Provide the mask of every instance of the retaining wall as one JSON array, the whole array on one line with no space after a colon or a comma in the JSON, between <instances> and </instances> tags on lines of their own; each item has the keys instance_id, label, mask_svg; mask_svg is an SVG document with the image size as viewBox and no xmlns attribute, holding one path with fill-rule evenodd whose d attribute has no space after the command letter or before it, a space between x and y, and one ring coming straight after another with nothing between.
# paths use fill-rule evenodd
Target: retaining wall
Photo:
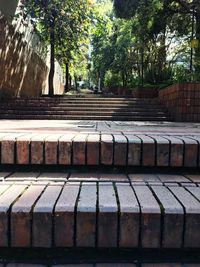
<instances>
[{"instance_id":1,"label":"retaining wall","mask_svg":"<svg viewBox=\"0 0 200 267\"><path fill-rule=\"evenodd\" d=\"M179 83L164 89L159 92L159 101L167 107L170 114L174 120L179 121L184 121L199 122L200 120L200 83L183 83L181 84Z\"/></svg>"}]
</instances>

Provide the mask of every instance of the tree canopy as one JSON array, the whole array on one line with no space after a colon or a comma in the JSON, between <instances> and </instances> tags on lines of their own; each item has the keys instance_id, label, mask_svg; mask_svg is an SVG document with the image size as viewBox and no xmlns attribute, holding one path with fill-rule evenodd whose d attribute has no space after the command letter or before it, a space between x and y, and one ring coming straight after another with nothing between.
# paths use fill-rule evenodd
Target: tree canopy
<instances>
[{"instance_id":1,"label":"tree canopy","mask_svg":"<svg viewBox=\"0 0 200 267\"><path fill-rule=\"evenodd\" d=\"M106 86L124 86L133 87L146 85L147 86L158 86L163 87L178 81L200 81L200 27L199 23L200 19L199 12L200 6L197 0L147 0L112 0L98 0L99 7L98 18L94 26L92 37L93 53L92 52L93 66L93 75L97 81L99 75ZM108 12L104 10L105 2L114 6Z\"/></svg>"}]
</instances>

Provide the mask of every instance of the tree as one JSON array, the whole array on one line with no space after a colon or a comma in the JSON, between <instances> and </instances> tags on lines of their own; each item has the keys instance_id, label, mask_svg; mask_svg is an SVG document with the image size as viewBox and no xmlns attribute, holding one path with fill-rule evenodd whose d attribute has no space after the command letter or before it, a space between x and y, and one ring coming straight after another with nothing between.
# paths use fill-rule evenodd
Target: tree
<instances>
[{"instance_id":1,"label":"tree","mask_svg":"<svg viewBox=\"0 0 200 267\"><path fill-rule=\"evenodd\" d=\"M197 42L193 42L195 51L195 75L197 80L200 80L200 7L199 0L152 0L148 1L146 0L142 1L132 0L114 0L114 6L116 15L121 18L129 19L133 17L137 14L141 13L142 8L142 2L144 2L145 6L151 5L152 7L156 4L161 6L160 12L157 12L158 16L154 17L157 19L157 25L161 26L157 34L163 34L164 38L164 29L170 29L171 26L173 26L174 30L179 31L181 25L180 21L182 21L185 26L184 20L188 22L189 20L190 29L190 33L187 33L191 40L193 37ZM192 34L192 28L191 17L194 16L194 34ZM177 22L176 18L179 18L179 23L176 24L177 27L174 27L173 21ZM185 27L188 29L188 26Z\"/></svg>"},{"instance_id":2,"label":"tree","mask_svg":"<svg viewBox=\"0 0 200 267\"><path fill-rule=\"evenodd\" d=\"M87 10L90 5L91 4L89 0L62 0L64 1L56 0L38 0L34 1L30 0L23 0L21 7L22 11L25 15L29 15L33 24L35 24L38 32L41 36L43 40L50 43L50 61L49 84L49 95L53 97L54 91L53 81L55 68L54 66L55 56L60 55L60 59L70 57L70 50L77 46L76 41L78 43L77 36L82 34L84 22L88 19L88 14Z\"/></svg>"}]
</instances>

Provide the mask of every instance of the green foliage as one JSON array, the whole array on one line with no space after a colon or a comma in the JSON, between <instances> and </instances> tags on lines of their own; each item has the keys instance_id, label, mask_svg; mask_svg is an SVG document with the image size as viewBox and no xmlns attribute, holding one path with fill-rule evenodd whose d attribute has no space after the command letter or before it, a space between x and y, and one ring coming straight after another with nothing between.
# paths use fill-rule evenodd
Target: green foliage
<instances>
[{"instance_id":1,"label":"green foliage","mask_svg":"<svg viewBox=\"0 0 200 267\"><path fill-rule=\"evenodd\" d=\"M182 65L178 65L174 67L173 70L173 81L176 82L188 82L190 79L190 71L187 69Z\"/></svg>"},{"instance_id":2,"label":"green foliage","mask_svg":"<svg viewBox=\"0 0 200 267\"><path fill-rule=\"evenodd\" d=\"M130 18L135 14L138 7L140 1L138 0L114 0L114 6L116 15L120 18Z\"/></svg>"},{"instance_id":3,"label":"green foliage","mask_svg":"<svg viewBox=\"0 0 200 267\"><path fill-rule=\"evenodd\" d=\"M107 71L105 75L105 84L104 82L105 87L112 88L112 87L115 88L122 86L121 78L118 73L116 74L112 73L111 71Z\"/></svg>"}]
</instances>

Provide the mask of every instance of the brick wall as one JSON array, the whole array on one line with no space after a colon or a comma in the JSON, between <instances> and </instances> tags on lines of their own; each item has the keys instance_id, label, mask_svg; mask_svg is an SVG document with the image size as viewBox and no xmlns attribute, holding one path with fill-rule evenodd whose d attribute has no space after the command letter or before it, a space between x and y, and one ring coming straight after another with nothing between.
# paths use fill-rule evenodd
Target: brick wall
<instances>
[{"instance_id":1,"label":"brick wall","mask_svg":"<svg viewBox=\"0 0 200 267\"><path fill-rule=\"evenodd\" d=\"M164 104L168 109L169 112L174 120L179 121L184 121L199 122L200 120L200 83L185 83L181 84L176 84L167 88L164 89L159 92L159 96L160 102Z\"/></svg>"},{"instance_id":2,"label":"brick wall","mask_svg":"<svg viewBox=\"0 0 200 267\"><path fill-rule=\"evenodd\" d=\"M42 94L47 93L47 88L48 80L47 78L49 70L46 64L36 52L32 49L31 44L28 44L24 39L22 34L15 30L15 27L8 22L3 15L0 15L0 97L14 97L18 96L35 97L39 96ZM64 87L56 78L54 82L56 87L55 94L63 94Z\"/></svg>"},{"instance_id":3,"label":"brick wall","mask_svg":"<svg viewBox=\"0 0 200 267\"><path fill-rule=\"evenodd\" d=\"M104 93L111 93L115 95L122 96L129 96L137 98L153 98L158 97L158 89L154 88L149 88L131 89L123 87L118 87L120 88L108 88L103 90Z\"/></svg>"}]
</instances>

